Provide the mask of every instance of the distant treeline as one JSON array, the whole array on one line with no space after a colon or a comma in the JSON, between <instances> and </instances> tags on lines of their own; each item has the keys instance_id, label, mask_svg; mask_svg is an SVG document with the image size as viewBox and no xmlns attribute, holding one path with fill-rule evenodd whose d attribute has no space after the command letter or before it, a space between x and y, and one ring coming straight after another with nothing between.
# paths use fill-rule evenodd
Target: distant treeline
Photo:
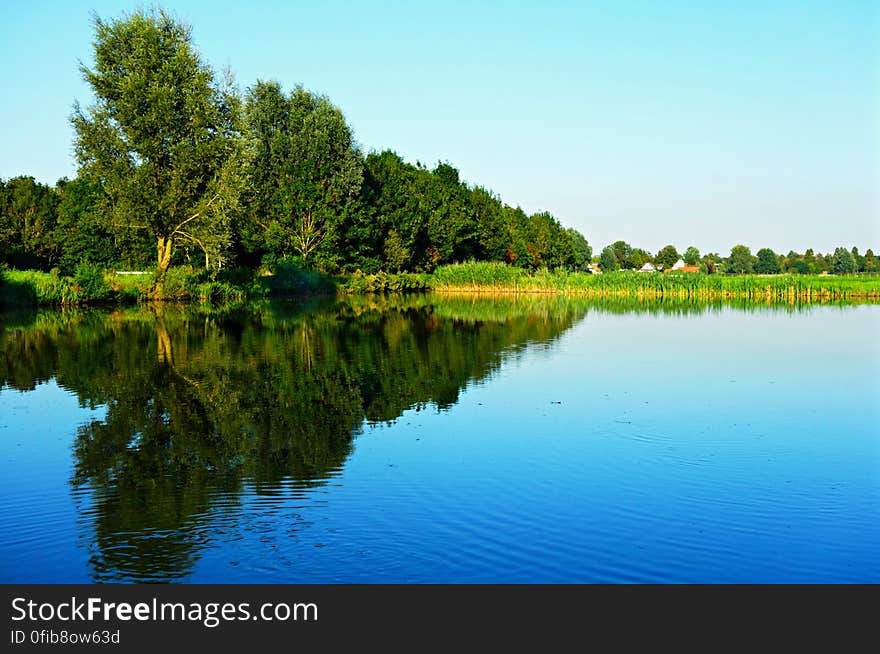
<instances>
[{"instance_id":1,"label":"distant treeline","mask_svg":"<svg viewBox=\"0 0 880 654\"><path fill-rule=\"evenodd\" d=\"M607 272L621 270L640 270L647 262L668 271L681 259L686 265L697 267L703 272L710 274L721 272L729 274L799 274L804 275L828 273L838 274L871 273L880 273L880 264L870 247L863 256L855 245L850 249L839 247L825 255L808 248L803 254L791 250L786 254L779 254L768 248L760 248L754 256L750 248L744 245L736 245L726 257L716 253L701 254L695 246L688 247L681 255L673 245L664 246L655 256L642 248L635 248L624 241L618 241L603 249L598 259L602 271Z\"/></svg>"},{"instance_id":2,"label":"distant treeline","mask_svg":"<svg viewBox=\"0 0 880 654\"><path fill-rule=\"evenodd\" d=\"M79 166L77 178L48 186L25 176L0 181L0 266L73 274L79 266L155 271L160 285L169 266L185 264L212 270L238 267L275 269L279 262L325 273L432 272L439 265L470 261L503 262L525 270L551 269L584 270L594 261L592 247L578 230L564 228L550 212L530 214L506 204L488 189L461 181L458 170L447 162L429 168L420 163L410 164L393 151L362 153L344 116L327 98L298 87L286 93L277 82L259 81L241 95L230 79L219 79L194 48L189 27L160 10L138 11L108 22L95 17L94 66L80 69L95 95L95 105L73 109L74 148ZM689 248L680 257L707 272L753 273L879 272L873 252L842 248L825 255L810 250L781 256L764 247L754 257L746 246L736 246L727 258ZM619 241L603 249L596 261L603 271L638 268L648 261L669 269L680 256L672 245L654 254Z\"/></svg>"}]
</instances>

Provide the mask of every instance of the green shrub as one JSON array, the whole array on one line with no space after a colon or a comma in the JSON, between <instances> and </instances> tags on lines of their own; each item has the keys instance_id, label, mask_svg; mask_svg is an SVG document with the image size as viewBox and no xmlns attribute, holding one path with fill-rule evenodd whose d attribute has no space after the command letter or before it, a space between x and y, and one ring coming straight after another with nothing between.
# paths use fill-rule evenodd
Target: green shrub
<instances>
[{"instance_id":1,"label":"green shrub","mask_svg":"<svg viewBox=\"0 0 880 654\"><path fill-rule=\"evenodd\" d=\"M111 289L105 281L103 271L99 266L85 262L81 262L76 267L73 279L80 289L85 300L102 300L108 298L111 293Z\"/></svg>"},{"instance_id":2,"label":"green shrub","mask_svg":"<svg viewBox=\"0 0 880 654\"><path fill-rule=\"evenodd\" d=\"M161 277L156 287L156 299L175 301L182 301L199 296L199 285L204 281L205 275L201 272L195 271L191 265L168 268Z\"/></svg>"},{"instance_id":3,"label":"green shrub","mask_svg":"<svg viewBox=\"0 0 880 654\"><path fill-rule=\"evenodd\" d=\"M383 271L373 274L365 274L360 271L354 273L340 280L339 291L344 294L391 293L398 293L430 290L429 280L431 275L415 273L387 273Z\"/></svg>"},{"instance_id":4,"label":"green shrub","mask_svg":"<svg viewBox=\"0 0 880 654\"><path fill-rule=\"evenodd\" d=\"M121 302L129 303L151 299L154 282L154 275L149 273L134 275L118 275L111 272L106 272L104 278L111 290L115 298Z\"/></svg>"},{"instance_id":5,"label":"green shrub","mask_svg":"<svg viewBox=\"0 0 880 654\"><path fill-rule=\"evenodd\" d=\"M318 272L305 270L290 263L281 263L276 265L270 274L260 278L260 282L270 294L279 295L300 295L331 294L335 292L335 284L331 277Z\"/></svg>"},{"instance_id":6,"label":"green shrub","mask_svg":"<svg viewBox=\"0 0 880 654\"><path fill-rule=\"evenodd\" d=\"M246 287L253 283L256 277L255 273L252 269L245 267L234 267L236 268L221 269L214 274L214 280L242 287Z\"/></svg>"},{"instance_id":7,"label":"green shrub","mask_svg":"<svg viewBox=\"0 0 880 654\"><path fill-rule=\"evenodd\" d=\"M204 302L225 303L237 303L248 299L249 295L247 286L237 286L226 282L216 281L208 281L200 284L197 289L197 295L199 300Z\"/></svg>"}]
</instances>

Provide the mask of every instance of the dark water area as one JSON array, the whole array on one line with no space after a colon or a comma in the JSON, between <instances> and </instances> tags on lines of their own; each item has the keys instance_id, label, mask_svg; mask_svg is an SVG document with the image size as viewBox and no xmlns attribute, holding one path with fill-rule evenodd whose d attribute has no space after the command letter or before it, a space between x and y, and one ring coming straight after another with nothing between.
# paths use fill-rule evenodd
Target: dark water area
<instances>
[{"instance_id":1,"label":"dark water area","mask_svg":"<svg viewBox=\"0 0 880 654\"><path fill-rule=\"evenodd\" d=\"M548 297L487 298L426 295L257 305L233 310L174 306L0 313L0 582L880 582L880 306L778 306L600 302Z\"/></svg>"}]
</instances>

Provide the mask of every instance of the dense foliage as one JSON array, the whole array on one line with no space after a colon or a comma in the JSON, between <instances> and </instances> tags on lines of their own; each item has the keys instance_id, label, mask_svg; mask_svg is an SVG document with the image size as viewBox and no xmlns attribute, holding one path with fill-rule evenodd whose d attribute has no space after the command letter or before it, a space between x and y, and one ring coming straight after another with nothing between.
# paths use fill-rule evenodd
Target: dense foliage
<instances>
[{"instance_id":1,"label":"dense foliage","mask_svg":"<svg viewBox=\"0 0 880 654\"><path fill-rule=\"evenodd\" d=\"M217 80L192 43L190 28L162 11L138 11L114 21L95 20L94 65L81 69L97 100L92 107L74 109L75 150L80 166L78 179L59 182L54 189L21 176L0 185L2 205L0 262L16 268L58 269L69 274L81 263L158 270L157 283L171 265L191 264L216 269L241 264L273 270L280 263L326 272L429 271L441 264L473 259L503 261L532 270L542 267L585 267L593 253L585 238L544 211L531 215L506 205L487 189L463 183L456 168L444 162L431 169L406 162L392 152L362 154L341 111L326 98L299 87L287 94L277 82L258 81L241 99L230 80Z\"/></svg>"},{"instance_id":2,"label":"dense foliage","mask_svg":"<svg viewBox=\"0 0 880 654\"><path fill-rule=\"evenodd\" d=\"M241 186L242 142L240 136L239 100L229 84L217 84L210 68L202 62L191 40L190 29L160 10L153 14L137 12L123 20L107 22L95 18L95 63L93 68L82 67L82 72L98 101L86 110L76 105L72 119L75 134L75 152L83 174L100 181L99 209L113 230L143 230L157 245L157 271L164 272L171 263L176 243L184 241L192 244L202 252L206 268L221 261L231 239L230 218L237 207Z\"/></svg>"},{"instance_id":3,"label":"dense foliage","mask_svg":"<svg viewBox=\"0 0 880 654\"><path fill-rule=\"evenodd\" d=\"M523 271L556 270L585 271L594 263L594 251L584 235L545 212L531 214L505 203L489 189L463 181L454 165L442 162L433 167L407 162L392 151L362 153L341 110L325 97L297 87L287 93L277 82L258 81L241 96L229 77L218 79L193 45L190 28L162 11L136 11L112 22L95 18L94 63L81 69L97 100L93 106L75 109L72 119L79 172L74 180L61 179L53 188L24 175L0 181L0 267L53 272L55 280L84 274L82 266L154 272L155 297L169 296L161 287L170 266L188 266L206 273L198 284L217 282L218 271L241 267L273 273L295 269L334 275L359 275L353 286L388 288L381 275L432 272L439 266L470 261L500 262ZM682 255L671 243L654 254L620 240L605 247L596 259L602 272L639 269L648 262L667 270L680 259L706 273L761 274L879 273L880 266L873 252L839 247L831 254L789 252L784 256L762 247L755 257L746 245L736 245L727 258L689 246ZM389 286L420 287L425 284L415 278L395 278ZM67 289L52 294L67 297L79 291Z\"/></svg>"}]
</instances>

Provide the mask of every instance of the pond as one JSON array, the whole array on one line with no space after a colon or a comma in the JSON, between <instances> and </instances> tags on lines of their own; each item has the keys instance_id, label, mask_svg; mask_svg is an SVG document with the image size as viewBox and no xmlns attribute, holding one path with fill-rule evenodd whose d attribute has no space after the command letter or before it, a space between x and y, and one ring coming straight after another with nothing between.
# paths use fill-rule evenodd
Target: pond
<instances>
[{"instance_id":1,"label":"pond","mask_svg":"<svg viewBox=\"0 0 880 654\"><path fill-rule=\"evenodd\" d=\"M778 306L592 301L549 297L495 297L416 295L253 305L233 309L169 306L0 313L0 513L5 533L0 546L0 582L442 582L879 582L880 566L880 306Z\"/></svg>"}]
</instances>

